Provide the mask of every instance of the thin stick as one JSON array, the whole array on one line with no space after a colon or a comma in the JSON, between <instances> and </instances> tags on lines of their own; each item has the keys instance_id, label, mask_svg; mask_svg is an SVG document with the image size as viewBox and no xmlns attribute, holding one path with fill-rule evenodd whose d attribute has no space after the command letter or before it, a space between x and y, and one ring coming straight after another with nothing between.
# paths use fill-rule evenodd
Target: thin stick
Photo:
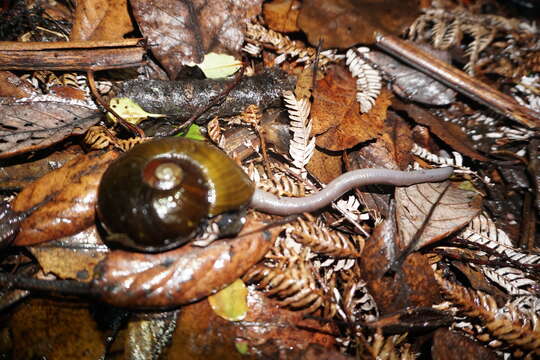
<instances>
[{"instance_id":1,"label":"thin stick","mask_svg":"<svg viewBox=\"0 0 540 360\"><path fill-rule=\"evenodd\" d=\"M101 96L98 91L95 83L94 74L94 70L88 70L87 73L88 84L91 91L94 96L100 105L104 107L106 110L114 115L119 123L130 132L136 136L145 137L144 132L139 127L132 124L123 119L117 112L113 110Z\"/></svg>"},{"instance_id":2,"label":"thin stick","mask_svg":"<svg viewBox=\"0 0 540 360\"><path fill-rule=\"evenodd\" d=\"M13 288L33 291L56 292L63 294L74 295L97 296L90 283L86 283L70 280L45 280L24 276L20 276L12 274L0 273L0 287L5 289L8 288Z\"/></svg>"},{"instance_id":3,"label":"thin stick","mask_svg":"<svg viewBox=\"0 0 540 360\"><path fill-rule=\"evenodd\" d=\"M466 96L529 128L535 128L540 127L540 113L525 107L516 102L512 97L501 92L491 87L483 82L432 56L410 43L391 35L384 35L380 33L375 33L376 45L383 50L391 54L420 71L425 73Z\"/></svg>"}]
</instances>

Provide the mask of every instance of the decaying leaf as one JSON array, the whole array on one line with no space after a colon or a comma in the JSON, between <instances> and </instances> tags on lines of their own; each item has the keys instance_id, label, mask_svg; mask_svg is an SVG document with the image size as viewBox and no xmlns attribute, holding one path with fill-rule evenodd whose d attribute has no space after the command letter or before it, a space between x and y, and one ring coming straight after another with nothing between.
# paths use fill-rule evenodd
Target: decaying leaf
<instances>
[{"instance_id":1,"label":"decaying leaf","mask_svg":"<svg viewBox=\"0 0 540 360\"><path fill-rule=\"evenodd\" d=\"M280 228L259 231L265 224L258 221L251 221L246 224L239 236L233 239L217 240L205 247L198 247L189 244L174 250L158 254L133 253L120 250L112 251L97 267L93 285L104 300L117 306L152 308L166 308L192 302L214 293L238 278L250 267L262 258L272 244Z\"/></svg>"},{"instance_id":2,"label":"decaying leaf","mask_svg":"<svg viewBox=\"0 0 540 360\"><path fill-rule=\"evenodd\" d=\"M411 250L415 250L439 240L460 229L468 223L480 212L481 198L477 193L461 189L457 186L444 182L442 183L425 183L396 189L396 214L402 243L401 248L409 247L413 241L417 241ZM421 231L420 237L415 239L420 229Z\"/></svg>"},{"instance_id":3,"label":"decaying leaf","mask_svg":"<svg viewBox=\"0 0 540 360\"><path fill-rule=\"evenodd\" d=\"M63 238L37 246L29 247L29 250L35 257L45 274L52 273L58 277L64 279L75 279L82 282L89 282L93 277L93 271L95 266L103 259L109 251L107 246L102 243L95 226L92 226L74 235Z\"/></svg>"},{"instance_id":4,"label":"decaying leaf","mask_svg":"<svg viewBox=\"0 0 540 360\"><path fill-rule=\"evenodd\" d=\"M94 224L95 218L95 206L97 195L97 188L102 174L106 168L119 154L112 152L94 152L76 157L61 168L49 173L28 186L20 192L13 202L13 210L21 212L34 206L39 205L38 209L34 211L22 222L19 234L15 240L15 245L24 246L49 241L73 234L83 230Z\"/></svg>"},{"instance_id":5,"label":"decaying leaf","mask_svg":"<svg viewBox=\"0 0 540 360\"><path fill-rule=\"evenodd\" d=\"M9 97L24 98L29 97L36 94L36 89L33 88L29 83L22 80L14 74L8 71L0 71L0 97Z\"/></svg>"},{"instance_id":6,"label":"decaying leaf","mask_svg":"<svg viewBox=\"0 0 540 360\"><path fill-rule=\"evenodd\" d=\"M230 0L209 2L198 0L130 0L133 12L141 31L153 46L151 48L152 52L165 68L171 79L175 79L183 64L192 62L201 63L205 54L212 52L238 52L244 40L243 27L249 18L259 13L262 1Z\"/></svg>"},{"instance_id":7,"label":"decaying leaf","mask_svg":"<svg viewBox=\"0 0 540 360\"><path fill-rule=\"evenodd\" d=\"M372 1L368 0L340 0L331 2L323 0L309 0L303 2L298 21L299 28L306 33L311 44L316 45L323 39L325 48L348 48L358 43L365 44L373 43L374 39L373 33L377 31L399 35L411 23L418 13L418 2L414 0L401 1L389 0Z\"/></svg>"},{"instance_id":8,"label":"decaying leaf","mask_svg":"<svg viewBox=\"0 0 540 360\"><path fill-rule=\"evenodd\" d=\"M0 99L0 158L11 156L25 152L37 150L54 144L72 135L78 135L82 134L99 120L101 113L93 103L72 100L51 96L39 96L37 97L16 100L6 99Z\"/></svg>"},{"instance_id":9,"label":"decaying leaf","mask_svg":"<svg viewBox=\"0 0 540 360\"><path fill-rule=\"evenodd\" d=\"M297 0L274 0L266 3L263 6L263 13L265 21L272 30L282 32L294 32L300 30L297 25L297 20L301 6L301 2Z\"/></svg>"},{"instance_id":10,"label":"decaying leaf","mask_svg":"<svg viewBox=\"0 0 540 360\"><path fill-rule=\"evenodd\" d=\"M433 345L431 352L433 359L442 360L473 360L477 359L494 360L498 358L494 352L487 348L463 335L445 328L441 328L434 332Z\"/></svg>"},{"instance_id":11,"label":"decaying leaf","mask_svg":"<svg viewBox=\"0 0 540 360\"><path fill-rule=\"evenodd\" d=\"M313 121L313 133L317 135L317 145L328 150L337 151L353 147L359 143L370 140L381 134L388 105L390 104L388 91L382 92L371 111L365 114L360 114L360 106L356 99L356 82L347 70L341 67L334 66L329 68L325 77L317 83L311 114Z\"/></svg>"},{"instance_id":12,"label":"decaying leaf","mask_svg":"<svg viewBox=\"0 0 540 360\"><path fill-rule=\"evenodd\" d=\"M123 39L124 35L133 31L133 25L128 11L127 0L117 0L113 1L105 0L78 0L76 3L73 25L70 37L71 41L84 40L114 40Z\"/></svg>"}]
</instances>

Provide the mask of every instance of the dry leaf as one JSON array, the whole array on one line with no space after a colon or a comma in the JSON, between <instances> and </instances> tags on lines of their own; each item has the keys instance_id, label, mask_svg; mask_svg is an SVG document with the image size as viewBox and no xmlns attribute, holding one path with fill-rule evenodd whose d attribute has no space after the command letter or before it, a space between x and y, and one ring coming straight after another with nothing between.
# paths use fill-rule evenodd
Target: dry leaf
<instances>
[{"instance_id":1,"label":"dry leaf","mask_svg":"<svg viewBox=\"0 0 540 360\"><path fill-rule=\"evenodd\" d=\"M333 1L317 0L307 0L303 2L298 21L299 28L307 34L309 42L316 46L321 38L325 48L348 48L358 43L367 44L374 42L373 32L377 31L399 35L412 23L419 13L417 0L380 0L376 1L370 0L337 0Z\"/></svg>"},{"instance_id":2,"label":"dry leaf","mask_svg":"<svg viewBox=\"0 0 540 360\"><path fill-rule=\"evenodd\" d=\"M177 249L157 254L134 253L120 250L112 251L103 262L98 265L93 285L105 301L117 306L156 308L177 306L198 300L219 290L241 276L250 267L260 260L272 245L275 238L279 232L279 227L263 231L257 231L252 234L231 239L216 240L207 247L200 247L189 244ZM240 235L260 229L266 225L260 221L248 221Z\"/></svg>"},{"instance_id":3,"label":"dry leaf","mask_svg":"<svg viewBox=\"0 0 540 360\"><path fill-rule=\"evenodd\" d=\"M93 277L93 271L98 262L104 259L106 255L109 251L107 246L102 243L95 226L91 227L71 236L37 246L29 247L29 251L33 254L45 274L52 273L58 277L64 279L75 279L82 282L89 282Z\"/></svg>"},{"instance_id":4,"label":"dry leaf","mask_svg":"<svg viewBox=\"0 0 540 360\"><path fill-rule=\"evenodd\" d=\"M32 98L27 98L18 100L0 99L0 158L11 156L25 152L32 151L47 147L64 139L71 135L81 135L91 126L98 122L101 114L93 103L84 102L51 96L40 96Z\"/></svg>"},{"instance_id":5,"label":"dry leaf","mask_svg":"<svg viewBox=\"0 0 540 360\"><path fill-rule=\"evenodd\" d=\"M57 239L74 234L94 224L95 220L95 206L97 195L97 189L101 176L109 164L119 155L115 152L94 152L76 157L61 168L49 173L25 188L13 201L13 209L20 212L24 211L36 205L40 204L39 208L33 212L22 222L20 231L14 243L20 246L30 245Z\"/></svg>"},{"instance_id":6,"label":"dry leaf","mask_svg":"<svg viewBox=\"0 0 540 360\"><path fill-rule=\"evenodd\" d=\"M435 360L474 360L478 359L493 360L499 359L493 351L477 342L457 332L444 328L440 328L433 334L433 345L431 349L432 358Z\"/></svg>"},{"instance_id":7,"label":"dry leaf","mask_svg":"<svg viewBox=\"0 0 540 360\"><path fill-rule=\"evenodd\" d=\"M446 237L469 223L481 210L481 198L477 193L459 188L457 184L450 184L446 182L440 183L426 183L397 188L395 193L396 203L396 213L401 240L400 248L404 249L411 246L413 251ZM420 229L422 229L419 239L415 239ZM412 244L413 240L417 243Z\"/></svg>"},{"instance_id":8,"label":"dry leaf","mask_svg":"<svg viewBox=\"0 0 540 360\"><path fill-rule=\"evenodd\" d=\"M297 25L297 20L301 6L301 2L297 0L274 0L263 5L263 14L265 22L271 30L281 32L293 32L300 31Z\"/></svg>"},{"instance_id":9,"label":"dry leaf","mask_svg":"<svg viewBox=\"0 0 540 360\"><path fill-rule=\"evenodd\" d=\"M390 104L390 94L386 90L382 91L371 111L364 114L360 114L360 106L356 99L356 82L349 72L344 67L333 66L328 71L325 77L317 83L313 104L311 110L311 116L313 120L313 133L318 135L316 144L328 150L337 151L353 147L359 143L370 140L381 134L388 105Z\"/></svg>"},{"instance_id":10,"label":"dry leaf","mask_svg":"<svg viewBox=\"0 0 540 360\"><path fill-rule=\"evenodd\" d=\"M183 64L192 62L201 63L205 54L212 52L220 53L225 52L238 52L244 40L243 28L250 17L259 14L262 0L232 0L216 1L188 0L130 0L134 16L142 33L152 45L151 50L167 72L171 79L175 79Z\"/></svg>"},{"instance_id":11,"label":"dry leaf","mask_svg":"<svg viewBox=\"0 0 540 360\"><path fill-rule=\"evenodd\" d=\"M11 97L22 98L29 97L36 94L36 90L29 82L21 80L18 76L8 71L0 71L0 97Z\"/></svg>"},{"instance_id":12,"label":"dry leaf","mask_svg":"<svg viewBox=\"0 0 540 360\"><path fill-rule=\"evenodd\" d=\"M87 40L112 40L123 39L124 35L133 31L133 25L128 11L127 0L77 0L70 40L72 41Z\"/></svg>"}]
</instances>

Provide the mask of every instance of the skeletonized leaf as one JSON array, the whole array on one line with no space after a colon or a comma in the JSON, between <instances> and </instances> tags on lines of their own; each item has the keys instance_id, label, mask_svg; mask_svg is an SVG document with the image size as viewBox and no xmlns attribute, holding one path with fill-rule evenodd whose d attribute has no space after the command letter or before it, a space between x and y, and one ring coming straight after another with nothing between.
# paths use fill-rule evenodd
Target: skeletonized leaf
<instances>
[{"instance_id":1,"label":"skeletonized leaf","mask_svg":"<svg viewBox=\"0 0 540 360\"><path fill-rule=\"evenodd\" d=\"M21 224L20 231L15 240L16 245L23 246L35 244L57 239L74 234L94 224L95 220L95 206L97 198L97 188L102 174L110 163L117 157L118 153L111 151L106 153L100 152L94 152L76 157L61 168L47 174L25 188L13 201L13 207L15 211L21 212L37 206L37 210L33 211Z\"/></svg>"},{"instance_id":2,"label":"skeletonized leaf","mask_svg":"<svg viewBox=\"0 0 540 360\"><path fill-rule=\"evenodd\" d=\"M416 250L443 238L466 225L480 212L481 200L477 193L465 190L447 182L440 183L425 183L396 189L396 214L398 226L403 244L402 248L409 247L412 241L418 241L412 250ZM415 236L420 229L422 229L419 239L415 240Z\"/></svg>"},{"instance_id":3,"label":"skeletonized leaf","mask_svg":"<svg viewBox=\"0 0 540 360\"><path fill-rule=\"evenodd\" d=\"M171 79L175 78L182 65L192 62L199 63L203 61L204 55L212 51L217 52L225 50L235 52L239 50L244 40L242 28L249 18L259 13L262 1L231 0L219 1L185 0L130 0L134 16L142 33L149 41L153 53L167 71Z\"/></svg>"},{"instance_id":4,"label":"skeletonized leaf","mask_svg":"<svg viewBox=\"0 0 540 360\"><path fill-rule=\"evenodd\" d=\"M82 134L99 120L101 113L93 103L51 96L37 96L37 97L14 100L8 99L0 99L0 159L25 152L36 150L47 147L64 139L71 135L78 135Z\"/></svg>"}]
</instances>

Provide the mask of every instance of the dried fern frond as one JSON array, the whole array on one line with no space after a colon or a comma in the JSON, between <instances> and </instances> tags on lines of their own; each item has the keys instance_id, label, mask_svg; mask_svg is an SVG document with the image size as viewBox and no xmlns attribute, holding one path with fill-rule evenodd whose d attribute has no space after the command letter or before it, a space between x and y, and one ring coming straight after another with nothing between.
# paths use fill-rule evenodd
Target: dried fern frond
<instances>
[{"instance_id":1,"label":"dried fern frond","mask_svg":"<svg viewBox=\"0 0 540 360\"><path fill-rule=\"evenodd\" d=\"M398 335L384 336L380 328L372 337L370 347L370 351L374 359L383 360L394 360L392 359L411 360L416 359L416 356L412 350L411 344L406 343L405 340L408 335L407 333Z\"/></svg>"},{"instance_id":2,"label":"dried fern frond","mask_svg":"<svg viewBox=\"0 0 540 360\"><path fill-rule=\"evenodd\" d=\"M113 146L118 149L125 152L129 150L138 144L152 139L148 137L146 138L135 137L137 138L121 139L117 138L113 132L106 128L102 126L91 126L86 133L83 141L92 149L98 150Z\"/></svg>"},{"instance_id":3,"label":"dried fern frond","mask_svg":"<svg viewBox=\"0 0 540 360\"><path fill-rule=\"evenodd\" d=\"M218 117L214 117L211 121L208 122L207 127L207 132L208 136L212 141L212 142L218 146L218 147L223 148L223 144L225 140L223 134L221 126L220 126Z\"/></svg>"},{"instance_id":4,"label":"dried fern frond","mask_svg":"<svg viewBox=\"0 0 540 360\"><path fill-rule=\"evenodd\" d=\"M290 125L290 129L293 134L290 144L289 152L293 160L292 165L298 169L302 178L307 178L307 172L305 168L312 156L315 149L315 138L310 136L312 127L311 121L309 120L310 104L306 98L297 100L291 91L286 91L283 95L289 115L291 121Z\"/></svg>"},{"instance_id":5,"label":"dried fern frond","mask_svg":"<svg viewBox=\"0 0 540 360\"><path fill-rule=\"evenodd\" d=\"M353 236L354 243L343 234L317 224L314 217L308 214L305 214L307 221L300 217L295 223L289 225L287 231L290 232L295 240L300 243L311 248L314 252L334 257L359 257L364 246L364 239L359 236Z\"/></svg>"},{"instance_id":6,"label":"dried fern frond","mask_svg":"<svg viewBox=\"0 0 540 360\"><path fill-rule=\"evenodd\" d=\"M509 295L526 295L532 293L527 288L536 284L536 281L529 279L523 271L510 267L506 267L495 269L485 266L480 266L480 271L489 279L507 291Z\"/></svg>"},{"instance_id":7,"label":"dried fern frond","mask_svg":"<svg viewBox=\"0 0 540 360\"><path fill-rule=\"evenodd\" d=\"M368 62L364 60L361 54L369 51L369 49L365 47L361 47L356 49L349 49L346 54L346 63L353 76L357 79L356 83L357 89L357 100L360 105L360 109L362 113L369 112L373 106L382 89L382 81L380 73L371 66Z\"/></svg>"},{"instance_id":8,"label":"dried fern frond","mask_svg":"<svg viewBox=\"0 0 540 360\"><path fill-rule=\"evenodd\" d=\"M308 313L314 312L322 307L326 317L331 317L335 311L335 307L327 299L321 289L317 288L312 272L306 269L306 263L298 261L285 268L275 268L269 267L263 264L258 264L249 269L242 279L247 282L256 282L258 288L264 291L269 296L274 295L280 299L280 306L296 309L304 309Z\"/></svg>"},{"instance_id":9,"label":"dried fern frond","mask_svg":"<svg viewBox=\"0 0 540 360\"><path fill-rule=\"evenodd\" d=\"M468 316L480 319L491 334L500 340L505 342L510 346L531 351L533 354L540 355L540 331L537 318L530 319L512 307L499 308L495 300L492 296L456 284L443 278L436 272L435 277L446 297L460 307L462 313Z\"/></svg>"}]
</instances>

